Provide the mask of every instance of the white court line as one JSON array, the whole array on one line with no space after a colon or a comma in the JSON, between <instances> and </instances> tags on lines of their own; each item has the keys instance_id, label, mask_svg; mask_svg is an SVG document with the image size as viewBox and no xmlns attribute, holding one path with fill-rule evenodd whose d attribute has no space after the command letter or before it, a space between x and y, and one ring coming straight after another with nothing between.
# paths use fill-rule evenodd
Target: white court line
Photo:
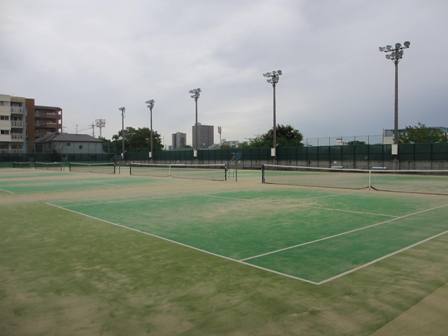
<instances>
[{"instance_id":1,"label":"white court line","mask_svg":"<svg viewBox=\"0 0 448 336\"><path fill-rule=\"evenodd\" d=\"M149 236L163 240L172 243L195 250L201 252L221 258L240 264L279 275L286 277L291 279L298 280L314 285L318 285L318 283L310 280L298 277L266 268L248 263L229 257L221 255L186 244L167 238L151 233L119 224L100 218L86 214L54 204L46 202L47 205L56 208L89 218L95 220L96 220L115 226Z\"/></svg>"},{"instance_id":2,"label":"white court line","mask_svg":"<svg viewBox=\"0 0 448 336\"><path fill-rule=\"evenodd\" d=\"M273 254L300 247L316 243L327 240L346 235L356 232L372 228L381 225L387 224L393 222L416 215L424 213L448 206L448 204L444 204L439 206L411 213L380 222L358 228L347 231L333 235L318 239L298 244L279 249L271 251L257 255L241 259L241 261L247 262L246 261Z\"/></svg>"},{"instance_id":3,"label":"white court line","mask_svg":"<svg viewBox=\"0 0 448 336\"><path fill-rule=\"evenodd\" d=\"M423 240L403 248L398 250L366 263L349 270L329 278L317 283L319 285L321 285L349 274L376 263L394 255L398 254L412 248L422 244L439 237L444 235L448 233L448 230L446 230Z\"/></svg>"},{"instance_id":4,"label":"white court line","mask_svg":"<svg viewBox=\"0 0 448 336\"><path fill-rule=\"evenodd\" d=\"M261 199L247 198L229 197L213 194L204 194L211 197L229 200L236 200L240 201L257 202ZM298 199L300 201L305 201L309 200L327 198L334 197L338 197L346 195L350 195L348 194L333 194L329 195L323 195L310 197L306 197ZM279 200L269 199L269 198L265 200L267 200L272 203L279 203L284 204L284 200Z\"/></svg>"},{"instance_id":5,"label":"white court line","mask_svg":"<svg viewBox=\"0 0 448 336\"><path fill-rule=\"evenodd\" d=\"M0 191L3 192L10 194L16 194L13 192L5 189L1 189L0 187Z\"/></svg>"},{"instance_id":6,"label":"white court line","mask_svg":"<svg viewBox=\"0 0 448 336\"><path fill-rule=\"evenodd\" d=\"M399 216L385 214L372 212L366 211L361 211L344 209L332 208L325 207L315 206L310 205L309 207L311 208L327 210L331 211L335 211L349 213L365 215L374 215L392 218L396 218Z\"/></svg>"},{"instance_id":7,"label":"white court line","mask_svg":"<svg viewBox=\"0 0 448 336\"><path fill-rule=\"evenodd\" d=\"M285 203L281 200L263 199L266 201L273 203L279 203L287 205L296 205L300 207L305 207L317 209L321 209L331 211L335 211L355 214L368 215L375 215L392 218L396 218L397 216L379 213L365 211L361 211L345 209L332 208L317 206L315 206L311 203L307 203L291 204ZM261 199L249 199L234 197L229 197L212 194L204 194L211 197L229 200L247 201L251 202L257 202ZM301 198L297 201L307 201L315 199L320 199L334 197L338 197L346 194L333 194L331 195L325 195L309 197Z\"/></svg>"}]
</instances>

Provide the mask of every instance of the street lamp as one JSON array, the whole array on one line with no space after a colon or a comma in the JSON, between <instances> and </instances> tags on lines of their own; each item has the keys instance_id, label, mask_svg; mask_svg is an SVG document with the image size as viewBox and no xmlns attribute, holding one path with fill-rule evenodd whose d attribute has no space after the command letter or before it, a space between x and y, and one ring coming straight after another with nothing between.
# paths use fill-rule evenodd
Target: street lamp
<instances>
[{"instance_id":1,"label":"street lamp","mask_svg":"<svg viewBox=\"0 0 448 336\"><path fill-rule=\"evenodd\" d=\"M276 86L279 81L279 77L283 74L281 70L275 70L271 72L264 73L263 76L267 78L267 82L271 84L272 84L273 90L273 146L271 150L271 157L275 158L276 156Z\"/></svg>"},{"instance_id":2,"label":"street lamp","mask_svg":"<svg viewBox=\"0 0 448 336\"><path fill-rule=\"evenodd\" d=\"M198 100L200 96L201 90L200 88L196 88L189 91L190 95L191 93L191 98L194 98L195 102L195 133L194 137L197 141L193 141L193 155L196 159L197 156L198 144L199 139L198 134Z\"/></svg>"},{"instance_id":3,"label":"street lamp","mask_svg":"<svg viewBox=\"0 0 448 336\"><path fill-rule=\"evenodd\" d=\"M155 100L153 99L149 99L151 100L146 101L147 106L150 112L150 146L149 159L151 159L152 161L153 155L153 135L152 116L152 112L155 102Z\"/></svg>"},{"instance_id":4,"label":"street lamp","mask_svg":"<svg viewBox=\"0 0 448 336\"><path fill-rule=\"evenodd\" d=\"M121 111L122 123L122 150L121 157L123 161L124 159L125 144L124 139L125 135L124 128L124 123L125 111L125 107L120 107L119 110Z\"/></svg>"},{"instance_id":5,"label":"street lamp","mask_svg":"<svg viewBox=\"0 0 448 336\"><path fill-rule=\"evenodd\" d=\"M405 41L402 46L400 43L396 43L394 47L390 45L386 45L385 47L379 47L379 52L386 52L386 59L393 61L395 68L395 93L394 114L394 143L395 147L392 154L397 155L398 153L398 149L397 147L399 142L398 121L398 64L404 53L403 50L410 47L410 41Z\"/></svg>"}]
</instances>

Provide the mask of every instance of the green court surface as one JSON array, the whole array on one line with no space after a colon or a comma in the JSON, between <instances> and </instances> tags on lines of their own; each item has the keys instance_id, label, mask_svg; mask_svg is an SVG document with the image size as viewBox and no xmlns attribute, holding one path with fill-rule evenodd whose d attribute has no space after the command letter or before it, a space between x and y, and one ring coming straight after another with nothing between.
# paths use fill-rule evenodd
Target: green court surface
<instances>
[{"instance_id":1,"label":"green court surface","mask_svg":"<svg viewBox=\"0 0 448 336\"><path fill-rule=\"evenodd\" d=\"M447 232L448 200L434 197L411 197L370 193L342 193L307 189L278 189L262 191L221 192L175 196L89 201L57 201L50 204L72 211L167 239L251 266L274 272L318 285L371 264L388 256L436 237Z\"/></svg>"},{"instance_id":2,"label":"green court surface","mask_svg":"<svg viewBox=\"0 0 448 336\"><path fill-rule=\"evenodd\" d=\"M11 335L251 335L368 336L402 316L418 321L420 309L410 309L429 296L437 304L441 298L436 289L448 284L448 196L426 195L359 190L289 186L261 183L260 171L240 171L238 180L216 181L162 177L57 172L7 168L0 172L0 335ZM434 322L441 333L448 328L446 319L439 318ZM311 175L303 181L321 178L323 174ZM411 328L418 331L406 335L413 336L421 335L421 329ZM446 316L446 309L437 308L440 316Z\"/></svg>"},{"instance_id":3,"label":"green court surface","mask_svg":"<svg viewBox=\"0 0 448 336\"><path fill-rule=\"evenodd\" d=\"M126 177L108 176L92 178L68 179L60 178L59 180L57 175L46 174L44 175L37 175L32 179L23 179L11 181L7 179L0 179L0 190L10 193L17 194L24 194L50 192L73 191L98 189L101 188L109 188L130 186L137 185L158 183L154 179L143 177L142 178L134 177L130 178ZM50 176L55 177L50 180L46 179L38 179L38 177L48 177Z\"/></svg>"}]
</instances>

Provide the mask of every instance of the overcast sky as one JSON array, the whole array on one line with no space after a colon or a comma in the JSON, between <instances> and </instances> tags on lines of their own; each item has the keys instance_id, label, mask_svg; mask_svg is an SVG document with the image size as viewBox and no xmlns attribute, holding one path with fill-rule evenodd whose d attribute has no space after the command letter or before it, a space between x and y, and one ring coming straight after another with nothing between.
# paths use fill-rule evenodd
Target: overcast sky
<instances>
[{"instance_id":1,"label":"overcast sky","mask_svg":"<svg viewBox=\"0 0 448 336\"><path fill-rule=\"evenodd\" d=\"M120 106L126 106L126 125L136 127L148 126L148 112L144 102L152 97L156 100L153 120L155 129L163 135L165 144L171 144L171 133L178 131L186 132L191 143L191 127L194 122L194 102L187 92L199 86L203 91L199 101L199 122L223 127L223 138L230 140L246 140L264 132L272 126L272 88L265 82L262 73L276 69L284 70L277 89L278 123L290 124L299 129L305 137L380 134L384 128L393 128L393 64L378 51L378 46L411 40L411 45L400 64L400 127L421 122L428 125L448 126L448 0L302 0L149 0L145 1L43 0L0 0L0 93L36 98L36 104L63 107L64 132L75 132L76 123L85 132L94 119L105 118L107 122L103 135L109 137L121 128Z\"/></svg>"}]
</instances>

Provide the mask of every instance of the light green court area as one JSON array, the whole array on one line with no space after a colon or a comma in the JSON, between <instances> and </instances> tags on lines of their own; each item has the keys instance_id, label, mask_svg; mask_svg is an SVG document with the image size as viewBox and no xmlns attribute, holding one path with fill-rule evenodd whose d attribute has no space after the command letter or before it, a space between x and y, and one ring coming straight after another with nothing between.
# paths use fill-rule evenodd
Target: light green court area
<instances>
[{"instance_id":1,"label":"light green court area","mask_svg":"<svg viewBox=\"0 0 448 336\"><path fill-rule=\"evenodd\" d=\"M7 179L0 179L0 190L16 194L24 194L50 192L74 191L104 188L124 187L128 186L157 183L157 181L148 177L130 177L107 176L95 178L90 177L83 180L82 176L78 179L59 179L56 174L53 179L22 179L19 181L11 181ZM52 175L45 174L34 177L47 177Z\"/></svg>"},{"instance_id":2,"label":"light green court area","mask_svg":"<svg viewBox=\"0 0 448 336\"><path fill-rule=\"evenodd\" d=\"M19 173L4 173L0 174L0 181L3 181L9 179L31 179L37 177L43 177L60 176L64 176L69 175L69 173L60 171L59 172L39 170L27 169L20 169L23 171Z\"/></svg>"},{"instance_id":3,"label":"light green court area","mask_svg":"<svg viewBox=\"0 0 448 336\"><path fill-rule=\"evenodd\" d=\"M448 201L442 198L421 198L360 193L341 194L315 190L288 189L283 190L224 192L167 197L85 202L53 202L58 206L110 222L146 232L219 255L318 284L400 250L444 232L448 229Z\"/></svg>"}]
</instances>

